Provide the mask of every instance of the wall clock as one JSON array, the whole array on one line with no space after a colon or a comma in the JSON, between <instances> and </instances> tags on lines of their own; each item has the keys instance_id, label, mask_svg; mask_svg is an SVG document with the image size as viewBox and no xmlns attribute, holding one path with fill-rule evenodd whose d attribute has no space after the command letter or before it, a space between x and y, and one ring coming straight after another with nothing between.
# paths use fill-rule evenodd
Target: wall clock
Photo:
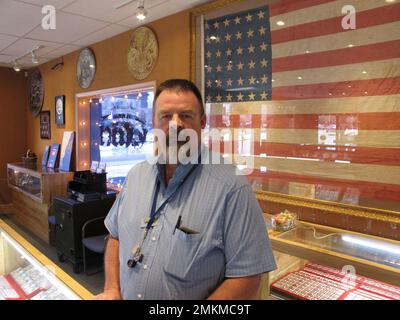
<instances>
[{"instance_id":1,"label":"wall clock","mask_svg":"<svg viewBox=\"0 0 400 320\"><path fill-rule=\"evenodd\" d=\"M146 78L151 72L155 66L158 58L158 43L156 37L154 33L150 28L146 27L138 27L134 32L131 39L129 46L127 58L129 70L132 74L137 80L142 80Z\"/></svg>"},{"instance_id":2,"label":"wall clock","mask_svg":"<svg viewBox=\"0 0 400 320\"><path fill-rule=\"evenodd\" d=\"M37 116L41 110L42 109L44 94L44 89L42 77L41 73L39 69L34 69L31 73L28 82L28 98L29 108L32 114L32 116Z\"/></svg>"},{"instance_id":3,"label":"wall clock","mask_svg":"<svg viewBox=\"0 0 400 320\"><path fill-rule=\"evenodd\" d=\"M88 88L91 84L94 78L96 70L96 65L95 56L93 52L90 48L84 48L80 53L78 58L77 63L76 73L78 82L81 88Z\"/></svg>"}]
</instances>

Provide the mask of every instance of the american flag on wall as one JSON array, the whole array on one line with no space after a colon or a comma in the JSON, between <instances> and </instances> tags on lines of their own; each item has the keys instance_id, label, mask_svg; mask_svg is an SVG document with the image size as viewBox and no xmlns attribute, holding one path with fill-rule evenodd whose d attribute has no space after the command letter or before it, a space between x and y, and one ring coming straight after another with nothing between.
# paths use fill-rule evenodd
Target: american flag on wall
<instances>
[{"instance_id":1,"label":"american flag on wall","mask_svg":"<svg viewBox=\"0 0 400 320\"><path fill-rule=\"evenodd\" d=\"M205 22L205 92L206 102L230 102L270 100L271 94L271 68L270 29L268 9L264 7L222 17Z\"/></svg>"},{"instance_id":2,"label":"american flag on wall","mask_svg":"<svg viewBox=\"0 0 400 320\"><path fill-rule=\"evenodd\" d=\"M253 141L244 139L245 133L232 139L232 153L243 154L253 158L255 170L249 178L256 187L275 192L287 193L304 188L316 198L395 210L400 211L400 1L389 2L382 0L281 0L264 7L205 21L204 62L204 79L205 95L209 112L209 128L231 128L245 131L250 129L254 132ZM344 30L342 26L342 7L351 4L356 10L356 29ZM219 148L224 153L224 142Z\"/></svg>"}]
</instances>

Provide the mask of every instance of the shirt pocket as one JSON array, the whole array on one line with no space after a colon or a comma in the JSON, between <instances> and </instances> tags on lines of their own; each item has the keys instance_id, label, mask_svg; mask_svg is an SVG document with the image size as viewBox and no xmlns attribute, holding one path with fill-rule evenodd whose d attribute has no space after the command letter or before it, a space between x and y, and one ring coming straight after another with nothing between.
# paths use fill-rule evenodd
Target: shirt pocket
<instances>
[{"instance_id":1,"label":"shirt pocket","mask_svg":"<svg viewBox=\"0 0 400 320\"><path fill-rule=\"evenodd\" d=\"M202 278L200 267L200 261L204 258L203 241L203 233L195 234L188 234L172 226L170 222L166 221L167 233L171 235L169 238L170 239L169 252L166 257L166 260L164 266L164 272L169 275L178 280L185 281L191 281Z\"/></svg>"}]
</instances>

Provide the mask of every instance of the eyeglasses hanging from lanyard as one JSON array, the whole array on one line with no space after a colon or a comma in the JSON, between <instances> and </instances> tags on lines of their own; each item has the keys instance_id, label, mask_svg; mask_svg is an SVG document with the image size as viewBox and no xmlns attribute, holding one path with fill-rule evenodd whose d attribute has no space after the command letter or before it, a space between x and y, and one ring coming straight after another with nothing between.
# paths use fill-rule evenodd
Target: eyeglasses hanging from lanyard
<instances>
[{"instance_id":1,"label":"eyeglasses hanging from lanyard","mask_svg":"<svg viewBox=\"0 0 400 320\"><path fill-rule=\"evenodd\" d=\"M181 180L181 182L175 190L160 206L156 211L157 200L160 187L160 181L156 178L157 181L151 209L150 218L145 228L143 237L140 244L136 245L132 250L132 258L127 261L128 268L134 268L138 262L142 262L144 256L141 249L149 231L155 221L161 213L161 212L167 204L177 193L177 192L183 185L188 178L194 171L198 167L200 162L193 165L193 166L186 176Z\"/></svg>"}]
</instances>

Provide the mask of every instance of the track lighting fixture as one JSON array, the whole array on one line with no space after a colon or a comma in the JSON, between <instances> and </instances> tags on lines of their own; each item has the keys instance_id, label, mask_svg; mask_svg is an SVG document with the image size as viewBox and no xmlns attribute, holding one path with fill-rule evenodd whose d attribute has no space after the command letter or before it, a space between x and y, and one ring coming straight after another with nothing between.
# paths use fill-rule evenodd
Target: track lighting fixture
<instances>
[{"instance_id":1,"label":"track lighting fixture","mask_svg":"<svg viewBox=\"0 0 400 320\"><path fill-rule=\"evenodd\" d=\"M39 63L39 60L37 56L37 49L34 49L31 51L32 63L37 64Z\"/></svg>"},{"instance_id":2,"label":"track lighting fixture","mask_svg":"<svg viewBox=\"0 0 400 320\"><path fill-rule=\"evenodd\" d=\"M30 55L32 60L32 63L37 64L39 63L38 50L43 47L40 45L36 45L29 51L15 58L15 59L13 62L13 69L17 72L18 72L22 69L22 65L20 65L19 61L23 58L28 55Z\"/></svg>"},{"instance_id":3,"label":"track lighting fixture","mask_svg":"<svg viewBox=\"0 0 400 320\"><path fill-rule=\"evenodd\" d=\"M144 0L140 0L138 3L138 9L136 13L136 18L141 21L143 21L147 16L147 12L144 8Z\"/></svg>"},{"instance_id":4,"label":"track lighting fixture","mask_svg":"<svg viewBox=\"0 0 400 320\"><path fill-rule=\"evenodd\" d=\"M144 0L138 0L138 5L137 10L135 15L136 17L139 21L143 21L147 16L147 12L144 8ZM119 9L130 4L136 0L127 0L123 2L115 6L114 5L114 9Z\"/></svg>"},{"instance_id":5,"label":"track lighting fixture","mask_svg":"<svg viewBox=\"0 0 400 320\"><path fill-rule=\"evenodd\" d=\"M21 67L17 60L15 60L14 63L13 67L14 71L19 72L21 69Z\"/></svg>"}]
</instances>

